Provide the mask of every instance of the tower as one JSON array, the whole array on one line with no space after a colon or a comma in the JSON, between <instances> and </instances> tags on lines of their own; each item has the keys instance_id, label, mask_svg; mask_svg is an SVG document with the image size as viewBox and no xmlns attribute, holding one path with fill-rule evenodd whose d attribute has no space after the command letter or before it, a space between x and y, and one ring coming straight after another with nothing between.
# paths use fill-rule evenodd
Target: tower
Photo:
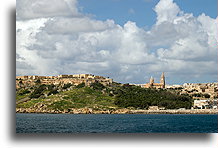
<instances>
[{"instance_id":1,"label":"tower","mask_svg":"<svg viewBox=\"0 0 218 148\"><path fill-rule=\"evenodd\" d=\"M160 84L162 84L162 88L165 88L165 79L164 72L163 72L160 79Z\"/></svg>"},{"instance_id":2,"label":"tower","mask_svg":"<svg viewBox=\"0 0 218 148\"><path fill-rule=\"evenodd\" d=\"M151 86L154 82L154 79L151 75L150 82Z\"/></svg>"}]
</instances>

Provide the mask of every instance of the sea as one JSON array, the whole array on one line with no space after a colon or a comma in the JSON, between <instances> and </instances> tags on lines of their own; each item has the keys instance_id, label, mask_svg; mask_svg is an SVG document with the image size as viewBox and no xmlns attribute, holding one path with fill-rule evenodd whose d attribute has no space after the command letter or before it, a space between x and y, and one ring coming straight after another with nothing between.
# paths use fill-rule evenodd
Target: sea
<instances>
[{"instance_id":1,"label":"sea","mask_svg":"<svg viewBox=\"0 0 218 148\"><path fill-rule=\"evenodd\" d=\"M217 115L199 114L34 114L16 113L16 133L218 133L218 120Z\"/></svg>"}]
</instances>

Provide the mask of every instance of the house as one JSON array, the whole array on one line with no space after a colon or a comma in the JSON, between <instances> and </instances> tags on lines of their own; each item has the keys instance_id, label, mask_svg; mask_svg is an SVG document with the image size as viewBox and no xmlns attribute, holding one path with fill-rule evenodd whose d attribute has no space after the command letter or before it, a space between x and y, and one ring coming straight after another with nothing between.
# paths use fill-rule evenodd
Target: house
<instances>
[{"instance_id":1,"label":"house","mask_svg":"<svg viewBox=\"0 0 218 148\"><path fill-rule=\"evenodd\" d=\"M159 110L159 107L157 106L149 106L148 110Z\"/></svg>"}]
</instances>

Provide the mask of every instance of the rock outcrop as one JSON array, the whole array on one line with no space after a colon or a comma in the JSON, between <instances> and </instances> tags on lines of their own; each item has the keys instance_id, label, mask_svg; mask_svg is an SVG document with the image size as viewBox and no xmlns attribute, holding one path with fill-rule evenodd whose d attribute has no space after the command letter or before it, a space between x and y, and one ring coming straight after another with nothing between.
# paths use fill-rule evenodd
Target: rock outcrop
<instances>
[{"instance_id":1,"label":"rock outcrop","mask_svg":"<svg viewBox=\"0 0 218 148\"><path fill-rule=\"evenodd\" d=\"M184 110L132 110L124 108L125 109L107 110L94 110L90 108L82 108L78 109L74 108L66 110L60 111L62 110L54 110L48 109L43 106L43 104L37 104L41 107L37 108L16 108L16 113L41 113L60 114L218 114L218 110L214 109L202 109Z\"/></svg>"}]
</instances>

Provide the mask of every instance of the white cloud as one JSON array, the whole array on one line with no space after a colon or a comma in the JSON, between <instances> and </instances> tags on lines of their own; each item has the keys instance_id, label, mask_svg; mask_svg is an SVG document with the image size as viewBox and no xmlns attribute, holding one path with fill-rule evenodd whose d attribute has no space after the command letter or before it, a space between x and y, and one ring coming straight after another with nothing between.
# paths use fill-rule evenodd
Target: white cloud
<instances>
[{"instance_id":1,"label":"white cloud","mask_svg":"<svg viewBox=\"0 0 218 148\"><path fill-rule=\"evenodd\" d=\"M80 16L80 13L78 12L77 5L77 1L75 0L17 0L16 10L17 18L18 19L26 19L43 18L47 17L64 16L72 17L73 16Z\"/></svg>"},{"instance_id":2,"label":"white cloud","mask_svg":"<svg viewBox=\"0 0 218 148\"><path fill-rule=\"evenodd\" d=\"M44 28L48 33L55 34L71 34L76 33L102 31L115 27L115 24L113 20L108 20L104 22L102 21L94 20L90 18L86 17L81 17L79 18L54 18L50 20L50 21L46 23L46 27Z\"/></svg>"},{"instance_id":3,"label":"white cloud","mask_svg":"<svg viewBox=\"0 0 218 148\"><path fill-rule=\"evenodd\" d=\"M128 21L124 26L122 32L122 34L120 46L117 51L117 55L116 55L119 62L126 64L143 64L152 62L152 64L154 59L155 61L155 57L151 54L149 54L146 43L144 39L144 37L146 34L147 33L143 30L137 27L135 23Z\"/></svg>"},{"instance_id":4,"label":"white cloud","mask_svg":"<svg viewBox=\"0 0 218 148\"><path fill-rule=\"evenodd\" d=\"M112 20L100 21L86 16L79 13L76 6L76 1L58 1L49 10L43 9L51 3L51 1L31 1L19 0L17 11L18 15L17 26L17 58L17 75L35 74L42 75L51 75L77 73L91 73L113 77L116 81L138 83L146 82L148 77L152 74L159 77L160 73L164 71L171 77L177 79L184 75L195 78L200 78L209 75L215 78L217 63L217 45L217 20L203 14L197 17L187 13L182 12L178 6L171 0L161 0L154 9L157 14L157 21L150 30L146 31L138 27L135 22L128 21L122 26L118 25ZM23 9L19 7L28 5L30 7Z\"/></svg>"},{"instance_id":5,"label":"white cloud","mask_svg":"<svg viewBox=\"0 0 218 148\"><path fill-rule=\"evenodd\" d=\"M180 11L180 9L177 5L177 4L172 1L174 0L160 0L160 2L156 5L154 9L157 15L157 24L159 24L165 21L170 22L171 22L176 18Z\"/></svg>"},{"instance_id":6,"label":"white cloud","mask_svg":"<svg viewBox=\"0 0 218 148\"><path fill-rule=\"evenodd\" d=\"M17 53L16 60L16 64L17 68L16 69L16 73L19 75L24 75L31 74L36 70L39 65L37 64L38 60L42 60L38 58L37 51L31 51L27 48L36 42L36 37L35 39L36 34L40 32L40 27L42 27L46 21L46 19L35 19L37 20L18 21L16 23L16 55Z\"/></svg>"},{"instance_id":7,"label":"white cloud","mask_svg":"<svg viewBox=\"0 0 218 148\"><path fill-rule=\"evenodd\" d=\"M207 33L208 37L208 44L211 46L209 47L213 47L217 45L218 37L218 31L217 26L218 18L215 19L215 20L204 14L200 15L197 19L201 24L202 30L206 31L204 32Z\"/></svg>"}]
</instances>

